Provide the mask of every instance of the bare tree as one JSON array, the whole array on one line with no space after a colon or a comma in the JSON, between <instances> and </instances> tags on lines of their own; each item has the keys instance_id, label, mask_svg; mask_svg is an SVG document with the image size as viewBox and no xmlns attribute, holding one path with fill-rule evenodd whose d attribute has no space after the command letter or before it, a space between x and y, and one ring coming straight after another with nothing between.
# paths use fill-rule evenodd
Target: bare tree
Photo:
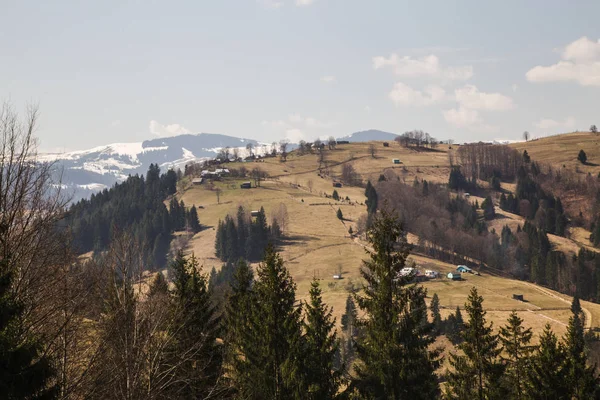
<instances>
[{"instance_id":1,"label":"bare tree","mask_svg":"<svg viewBox=\"0 0 600 400\"><path fill-rule=\"evenodd\" d=\"M234 149L233 147L233 156L235 161L238 161L239 159L239 148L235 147Z\"/></svg>"},{"instance_id":2,"label":"bare tree","mask_svg":"<svg viewBox=\"0 0 600 400\"><path fill-rule=\"evenodd\" d=\"M288 212L287 207L284 203L280 203L279 206L272 211L271 219L271 223L276 220L283 235L287 231L289 223L289 216Z\"/></svg>"},{"instance_id":3,"label":"bare tree","mask_svg":"<svg viewBox=\"0 0 600 400\"><path fill-rule=\"evenodd\" d=\"M222 190L218 187L216 187L215 192L217 199L217 203L220 204L220 199Z\"/></svg>"},{"instance_id":4,"label":"bare tree","mask_svg":"<svg viewBox=\"0 0 600 400\"><path fill-rule=\"evenodd\" d=\"M370 154L372 158L376 158L377 150L375 145L371 143L368 148L369 154Z\"/></svg>"},{"instance_id":5,"label":"bare tree","mask_svg":"<svg viewBox=\"0 0 600 400\"><path fill-rule=\"evenodd\" d=\"M253 151L254 145L252 143L248 143L246 146L246 150L248 151L248 156L251 157L254 155Z\"/></svg>"},{"instance_id":6,"label":"bare tree","mask_svg":"<svg viewBox=\"0 0 600 400\"><path fill-rule=\"evenodd\" d=\"M331 135L328 139L328 148L331 150L335 149L337 143L336 139L332 136Z\"/></svg>"},{"instance_id":7,"label":"bare tree","mask_svg":"<svg viewBox=\"0 0 600 400\"><path fill-rule=\"evenodd\" d=\"M310 192L312 193L313 189L314 183L312 179L309 179L307 183L307 187L308 186Z\"/></svg>"},{"instance_id":8,"label":"bare tree","mask_svg":"<svg viewBox=\"0 0 600 400\"><path fill-rule=\"evenodd\" d=\"M279 150L281 158L281 161L285 162L287 159L287 154L288 156L287 149L289 142L287 139L284 139L279 142Z\"/></svg>"},{"instance_id":9,"label":"bare tree","mask_svg":"<svg viewBox=\"0 0 600 400\"><path fill-rule=\"evenodd\" d=\"M591 125L590 128L590 132L595 134L598 133L598 127L597 129L596 125Z\"/></svg>"},{"instance_id":10,"label":"bare tree","mask_svg":"<svg viewBox=\"0 0 600 400\"><path fill-rule=\"evenodd\" d=\"M256 187L260 187L260 182L266 178L267 176L266 172L259 168L260 167L256 167L252 169L251 174L252 178L254 179L255 185Z\"/></svg>"},{"instance_id":11,"label":"bare tree","mask_svg":"<svg viewBox=\"0 0 600 400\"><path fill-rule=\"evenodd\" d=\"M530 137L530 135L528 131L524 131L523 134L523 139L526 141L528 141Z\"/></svg>"},{"instance_id":12,"label":"bare tree","mask_svg":"<svg viewBox=\"0 0 600 400\"><path fill-rule=\"evenodd\" d=\"M342 172L341 177L343 182L347 185L351 185L355 184L356 180L356 173L351 163L344 163L342 167Z\"/></svg>"}]
</instances>

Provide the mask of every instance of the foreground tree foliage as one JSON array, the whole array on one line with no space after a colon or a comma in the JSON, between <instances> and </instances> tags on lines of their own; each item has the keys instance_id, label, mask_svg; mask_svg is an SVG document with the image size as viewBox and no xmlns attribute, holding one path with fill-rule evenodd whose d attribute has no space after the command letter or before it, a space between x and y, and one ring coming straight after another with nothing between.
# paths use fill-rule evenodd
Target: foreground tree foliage
<instances>
[{"instance_id":1,"label":"foreground tree foliage","mask_svg":"<svg viewBox=\"0 0 600 400\"><path fill-rule=\"evenodd\" d=\"M465 306L469 320L465 323L462 335L463 341L458 347L465 355L452 354L450 360L451 370L448 374L448 381L445 396L449 399L499 399L505 396L501 387L501 379L504 372L504 368L499 359L501 349L498 343L498 336L493 333L492 326L485 321L486 312L482 308L483 299L478 293L474 286L470 293Z\"/></svg>"},{"instance_id":2,"label":"foreground tree foliage","mask_svg":"<svg viewBox=\"0 0 600 400\"><path fill-rule=\"evenodd\" d=\"M530 368L527 372L528 390L528 397L532 399L541 400L562 399L567 398L568 389L565 379L566 372L565 369L565 350L563 345L552 331L550 325L546 324L544 330L540 336L539 346L532 356L529 364Z\"/></svg>"},{"instance_id":3,"label":"foreground tree foliage","mask_svg":"<svg viewBox=\"0 0 600 400\"><path fill-rule=\"evenodd\" d=\"M526 375L530 365L531 359L530 355L535 347L530 345L532 336L532 332L531 328L524 328L522 319L513 310L507 321L507 325L500 328L500 338L505 354L502 358L505 364L506 368L504 379L504 383L512 399L524 399L527 387Z\"/></svg>"},{"instance_id":4,"label":"foreground tree foliage","mask_svg":"<svg viewBox=\"0 0 600 400\"><path fill-rule=\"evenodd\" d=\"M384 210L375 218L367 236L374 251L366 250L370 260L364 262L362 275L367 283L363 294L356 296L357 303L366 316L358 321L363 333L356 346L359 363L355 366L356 378L351 385L365 398L404 399L430 399L438 396L439 388L435 372L439 363L439 352L430 350L429 346L433 343L432 327L427 321L427 309L422 306L426 292L421 286L408 284L409 277L400 277L400 270L404 267L408 253L408 247L399 221Z\"/></svg>"}]
</instances>

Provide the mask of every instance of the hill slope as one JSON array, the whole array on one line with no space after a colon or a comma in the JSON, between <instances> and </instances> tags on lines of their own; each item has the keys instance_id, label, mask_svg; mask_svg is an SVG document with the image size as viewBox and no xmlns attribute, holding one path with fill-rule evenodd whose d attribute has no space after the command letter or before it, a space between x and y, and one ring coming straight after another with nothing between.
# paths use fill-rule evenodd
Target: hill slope
<instances>
[{"instance_id":1,"label":"hill slope","mask_svg":"<svg viewBox=\"0 0 600 400\"><path fill-rule=\"evenodd\" d=\"M272 158L253 165L244 164L247 168L260 167L272 176L258 188L243 191L238 184L241 180L228 179L214 184L221 189L219 203L214 190L203 186L192 186L184 182L178 196L189 205L204 206L199 211L200 222L209 227L195 236L188 247L188 252L194 252L207 272L213 267L219 269L222 262L214 256L215 226L229 213L234 214L240 204L251 211L264 207L268 216L283 203L288 208L289 220L285 233L287 237L279 249L298 287L298 295L302 300L307 297L311 279L315 276L321 280L325 300L333 309L339 323L349 291L361 288L360 267L365 256L363 240L351 237L347 232L351 226L355 232L361 216L366 212L364 189L353 185L336 188L341 200L336 201L331 198L332 182L340 177L342 165L352 165L362 181L378 179L379 175L389 170L408 182L416 177L434 182L447 182L449 170L445 151L426 153L403 148L394 143L386 148L380 143L375 143L378 151L377 158L370 157L368 143L354 143L340 146L327 154L329 175L318 174L317 156L313 154L301 155L291 153L286 164ZM483 272L482 276L467 276L463 282L453 282L443 278L425 283L430 295L438 293L445 314L458 307L462 308L472 285L478 287L486 300L484 304L495 327L503 325L510 311L515 309L537 333L548 321L557 333L563 334L569 315L569 297L528 283ZM430 268L445 273L454 270L455 266L414 253L411 258L422 269ZM600 305L585 302L584 306L589 313L591 326L600 326ZM511 299L514 293L525 294L526 303ZM391 158L400 158L404 163L400 166L392 164ZM345 219L341 222L336 215L339 208ZM243 164L230 163L230 168L237 168ZM341 270L343 279L333 279ZM415 243L418 238L409 236Z\"/></svg>"}]
</instances>

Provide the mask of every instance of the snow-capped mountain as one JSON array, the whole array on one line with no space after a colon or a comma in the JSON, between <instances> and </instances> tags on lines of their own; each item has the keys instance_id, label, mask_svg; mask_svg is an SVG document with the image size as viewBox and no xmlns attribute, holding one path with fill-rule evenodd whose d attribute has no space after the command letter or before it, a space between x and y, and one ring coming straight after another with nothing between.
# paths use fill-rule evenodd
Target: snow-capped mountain
<instances>
[{"instance_id":1,"label":"snow-capped mountain","mask_svg":"<svg viewBox=\"0 0 600 400\"><path fill-rule=\"evenodd\" d=\"M110 186L117 182L125 180L131 174L145 174L151 162L157 164L164 170L171 168L184 168L185 164L194 161L201 161L215 157L221 148L227 147L239 148L241 156L245 155L246 147L249 142L259 150L261 146L256 140L239 138L225 135L201 133L202 134L188 134L165 138L155 139L132 143L116 143L97 147L87 150L56 154L40 154L37 160L55 162L57 167L57 173L61 173L61 181L65 189L73 192L74 200L85 197L92 193Z\"/></svg>"}]
</instances>

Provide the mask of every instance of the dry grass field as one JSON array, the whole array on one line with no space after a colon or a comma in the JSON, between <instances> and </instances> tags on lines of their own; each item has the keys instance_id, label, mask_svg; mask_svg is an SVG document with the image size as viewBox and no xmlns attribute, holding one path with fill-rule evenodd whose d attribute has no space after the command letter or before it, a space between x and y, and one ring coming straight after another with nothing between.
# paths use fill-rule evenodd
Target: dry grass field
<instances>
[{"instance_id":1,"label":"dry grass field","mask_svg":"<svg viewBox=\"0 0 600 400\"><path fill-rule=\"evenodd\" d=\"M555 166L568 168L585 174L590 173L596 176L600 171L600 134L594 134L590 132L576 132L567 134L546 137L525 142L520 142L509 145L520 151L526 150L533 160L554 165ZM582 148L585 152L588 159L588 165L583 165L577 159L577 155Z\"/></svg>"},{"instance_id":2,"label":"dry grass field","mask_svg":"<svg viewBox=\"0 0 600 400\"><path fill-rule=\"evenodd\" d=\"M315 277L320 279L325 301L332 307L339 324L349 290L361 287L360 268L365 255L363 244L348 235L349 226L356 230L357 219L366 212L364 188L346 186L336 189L343 200L335 201L330 196L334 189L332 182L340 176L343 163L351 163L363 181L376 179L389 168L410 183L415 177L437 182L446 182L449 170L446 149L430 153L407 150L392 142L387 148L378 142L376 159L370 156L368 143L340 145L335 151L328 151L329 176L319 177L317 156L291 154L285 164L273 158L260 163L243 163L248 170L258 166L269 173L270 178L262 183L260 188L240 189L239 184L246 179L227 179L214 185L222 190L218 203L215 190L210 190L205 186L192 186L184 183L177 196L187 204L199 206L199 218L205 229L193 237L186 251L195 254L207 273L213 267L220 268L222 262L214 256L215 227L228 213L233 215L241 204L248 210L265 209L267 216L282 203L287 207L289 218L285 233L286 239L279 249L298 287L297 296L306 300L311 280ZM457 305L462 309L471 287L476 286L484 297L488 316L496 328L504 324L511 310L516 310L537 333L549 322L558 334L563 334L568 321L570 298L528 283L485 274L481 276L466 275L463 281L450 281L444 277L424 284L430 297L436 292L440 298L444 314L454 311ZM435 269L445 274L456 267L415 253L411 257L421 269ZM497 209L499 218L491 222L490 227L500 231L505 223L515 229L523 220L518 216ZM600 326L600 305L583 302L590 326ZM572 251L578 247L576 243L565 238L552 239L553 244L562 248L569 245ZM523 294L526 301L522 302L511 299L513 294ZM343 280L334 280L332 276L342 269ZM346 220L341 221L335 216L340 207ZM404 164L398 166L392 163L392 158L400 158ZM239 168L242 163L230 163L229 168ZM586 234L576 231L572 235L580 237ZM481 203L483 199L472 196L472 200Z\"/></svg>"}]
</instances>

